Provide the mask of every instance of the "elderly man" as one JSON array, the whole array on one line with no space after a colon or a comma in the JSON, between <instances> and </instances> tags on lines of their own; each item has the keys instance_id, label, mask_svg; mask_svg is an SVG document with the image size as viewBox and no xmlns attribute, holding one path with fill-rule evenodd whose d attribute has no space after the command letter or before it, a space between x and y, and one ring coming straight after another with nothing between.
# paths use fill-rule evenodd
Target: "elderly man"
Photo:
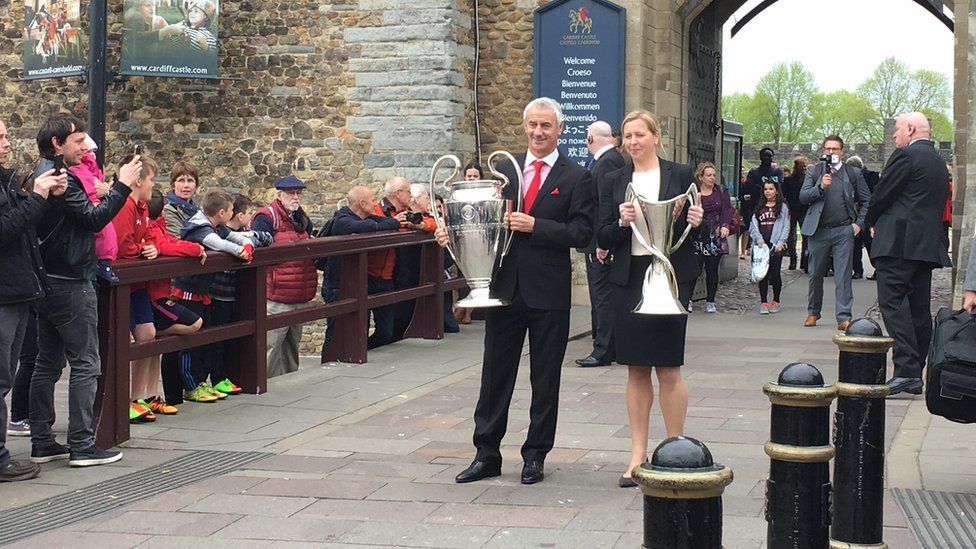
<instances>
[{"instance_id":1,"label":"elderly man","mask_svg":"<svg viewBox=\"0 0 976 549\"><path fill-rule=\"evenodd\" d=\"M276 181L277 197L271 204L257 211L252 220L252 230L273 234L274 244L303 241L311 238L313 228L312 223L301 206L301 198L306 185L295 176L285 176ZM295 260L271 266L267 271L267 313L273 314L294 310L304 306L316 296L318 276L312 260ZM302 333L302 323L268 331L267 338L267 375L271 377L296 371L299 367L299 345Z\"/></svg>"},{"instance_id":2,"label":"elderly man","mask_svg":"<svg viewBox=\"0 0 976 549\"><path fill-rule=\"evenodd\" d=\"M433 233L436 228L436 222L430 213L430 201L429 192L426 185L416 184L411 184L409 207L405 226L410 229ZM418 286L421 264L421 245L397 247L396 265L394 271L395 288L402 289ZM416 300L408 300L394 304L394 323L393 342L403 339L414 315Z\"/></svg>"},{"instance_id":3,"label":"elderly man","mask_svg":"<svg viewBox=\"0 0 976 549\"><path fill-rule=\"evenodd\" d=\"M932 269L952 266L947 252L948 244L941 217L948 195L949 174L945 163L935 150L930 134L929 122L924 114L915 112L903 115L897 119L893 136L897 148L886 164L867 213L866 224L872 228L874 237L870 254L876 269L879 307L886 327L894 342L892 354L894 373L888 383L891 395L903 392L920 395L923 387L921 376L930 344L932 320L930 312Z\"/></svg>"},{"instance_id":4,"label":"elderly man","mask_svg":"<svg viewBox=\"0 0 976 549\"><path fill-rule=\"evenodd\" d=\"M475 426L473 440L477 452L472 464L455 478L459 484L501 475L500 444L506 432L508 416L526 333L530 342L530 379L532 390L528 433L521 452L524 463L520 479L523 484L533 484L544 480L544 459L553 446L556 426L561 367L568 341L572 270L569 253L571 248L586 246L593 238L595 202L591 174L557 151L557 140L564 127L564 116L558 101L542 97L529 102L522 114L528 151L517 156L518 166L502 162L500 169L510 181L519 181L516 169L522 172L524 184L520 190L510 185L504 189L505 197L516 202L519 191L523 198L522 211L509 214L506 218L515 234L510 251L492 279L491 295L511 304L487 310L480 396L474 412ZM448 239L445 228L439 228L436 233L439 244L446 246Z\"/></svg>"},{"instance_id":5,"label":"elderly man","mask_svg":"<svg viewBox=\"0 0 976 549\"><path fill-rule=\"evenodd\" d=\"M374 208L374 215L390 217L397 220L403 228L407 226L407 213L411 197L409 180L399 176L389 179L384 186L385 196ZM397 249L387 249L368 253L367 261L367 288L369 294L391 291L395 289L394 271L397 261ZM368 339L367 347L371 349L390 343L394 340L395 316L396 305L389 305L371 309L375 331Z\"/></svg>"},{"instance_id":6,"label":"elderly man","mask_svg":"<svg viewBox=\"0 0 976 549\"><path fill-rule=\"evenodd\" d=\"M610 365L614 359L612 316L609 279L610 265L605 263L607 251L596 247L595 230L599 221L594 215L594 236L587 247L577 249L585 254L586 270L591 306L591 324L593 349L587 357L574 361L581 367L595 367ZM587 132L588 149L592 157L588 165L596 191L597 203L595 209L599 212L599 202L607 199L604 191L609 192L601 182L603 176L620 168L626 163L616 147L616 141L610 125L604 121L596 121L589 126Z\"/></svg>"},{"instance_id":7,"label":"elderly man","mask_svg":"<svg viewBox=\"0 0 976 549\"><path fill-rule=\"evenodd\" d=\"M835 281L835 313L838 330L845 330L851 321L853 304L852 279L852 256L855 238L865 227L865 217L870 199L870 192L860 171L843 163L844 147L843 139L836 135L825 137L822 146L827 162L819 162L809 167L799 194L799 202L809 206L801 226L801 233L807 237L809 274L808 301L808 315L803 326L814 327L820 318L823 296L823 280L832 256Z\"/></svg>"}]
</instances>

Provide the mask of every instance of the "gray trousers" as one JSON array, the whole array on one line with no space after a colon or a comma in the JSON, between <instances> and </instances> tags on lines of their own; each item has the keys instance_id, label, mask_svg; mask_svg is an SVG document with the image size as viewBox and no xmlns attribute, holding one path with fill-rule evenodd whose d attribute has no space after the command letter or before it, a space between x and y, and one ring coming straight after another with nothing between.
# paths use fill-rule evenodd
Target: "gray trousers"
<instances>
[{"instance_id":1,"label":"gray trousers","mask_svg":"<svg viewBox=\"0 0 976 549\"><path fill-rule=\"evenodd\" d=\"M41 446L49 444L55 440L52 428L55 421L54 396L55 385L61 376L66 357L70 370L68 403L69 417L67 442L72 451L83 451L94 444L93 423L93 409L100 372L100 359L98 351L97 316L97 299L92 282L50 278L51 293L36 303L39 350L31 382L29 414L32 443Z\"/></svg>"},{"instance_id":2,"label":"gray trousers","mask_svg":"<svg viewBox=\"0 0 976 549\"><path fill-rule=\"evenodd\" d=\"M297 371L299 367L299 345L301 340L303 323L267 331L267 374L268 378ZM267 300L267 314L274 314L291 311L308 306L308 303L290 304Z\"/></svg>"},{"instance_id":3,"label":"gray trousers","mask_svg":"<svg viewBox=\"0 0 976 549\"><path fill-rule=\"evenodd\" d=\"M838 323L851 319L853 304L852 279L852 257L854 241L853 228L849 225L829 228L822 227L805 240L809 248L808 263L809 270L808 315L820 316L823 298L823 281L828 267L832 266L834 272L835 292L835 315ZM831 254L833 258L833 265L828 265Z\"/></svg>"},{"instance_id":4,"label":"gray trousers","mask_svg":"<svg viewBox=\"0 0 976 549\"><path fill-rule=\"evenodd\" d=\"M10 459L10 455L5 445L8 414L5 398L11 389L29 317L29 303L18 303L20 304L0 305L0 469L6 466Z\"/></svg>"}]
</instances>

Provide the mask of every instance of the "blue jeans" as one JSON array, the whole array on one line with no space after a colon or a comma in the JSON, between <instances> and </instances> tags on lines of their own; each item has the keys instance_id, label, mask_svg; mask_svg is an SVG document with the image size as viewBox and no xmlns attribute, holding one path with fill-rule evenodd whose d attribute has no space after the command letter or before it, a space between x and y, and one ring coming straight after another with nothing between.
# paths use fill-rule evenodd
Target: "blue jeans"
<instances>
[{"instance_id":1,"label":"blue jeans","mask_svg":"<svg viewBox=\"0 0 976 549\"><path fill-rule=\"evenodd\" d=\"M389 305L371 309L374 325L374 332L368 339L367 348L371 349L385 345L393 341L395 317L395 305ZM369 276L368 279L368 294L373 294L391 291L395 288L394 281L377 278Z\"/></svg>"},{"instance_id":2,"label":"blue jeans","mask_svg":"<svg viewBox=\"0 0 976 549\"><path fill-rule=\"evenodd\" d=\"M68 404L69 408L68 443L72 451L85 450L94 444L93 424L93 409L100 372L100 359L98 351L97 316L97 299L91 281L54 279L50 278L51 292L36 303L38 319L37 323L39 350L31 382L29 415L33 445L48 445L56 440L51 427L55 421L54 398L55 383L59 380L67 358L70 369Z\"/></svg>"}]
</instances>

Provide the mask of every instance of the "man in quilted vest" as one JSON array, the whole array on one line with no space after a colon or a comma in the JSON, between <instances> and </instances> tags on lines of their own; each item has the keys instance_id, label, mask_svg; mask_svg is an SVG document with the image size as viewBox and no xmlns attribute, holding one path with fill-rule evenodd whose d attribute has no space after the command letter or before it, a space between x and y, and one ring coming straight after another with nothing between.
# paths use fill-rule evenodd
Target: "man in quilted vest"
<instances>
[{"instance_id":1,"label":"man in quilted vest","mask_svg":"<svg viewBox=\"0 0 976 549\"><path fill-rule=\"evenodd\" d=\"M313 227L309 218L301 207L301 197L306 185L295 176L286 176L276 181L277 198L269 205L259 210L253 217L252 230L271 233L274 238L274 244L302 241L311 238ZM312 260L298 260L283 263L269 267L267 273L267 311L268 315L290 311L303 307L314 298L317 292L318 275ZM302 323L268 331L267 338L267 376L271 377L299 370L299 347L302 331Z\"/></svg>"}]
</instances>

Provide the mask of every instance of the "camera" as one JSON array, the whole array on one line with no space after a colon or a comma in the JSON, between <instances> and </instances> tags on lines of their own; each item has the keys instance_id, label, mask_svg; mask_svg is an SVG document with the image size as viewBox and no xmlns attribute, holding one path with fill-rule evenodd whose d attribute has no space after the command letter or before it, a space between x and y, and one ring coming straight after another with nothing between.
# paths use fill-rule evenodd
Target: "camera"
<instances>
[{"instance_id":1,"label":"camera","mask_svg":"<svg viewBox=\"0 0 976 549\"><path fill-rule=\"evenodd\" d=\"M418 212L406 212L406 221L413 224L420 224L423 220L423 214Z\"/></svg>"},{"instance_id":2,"label":"camera","mask_svg":"<svg viewBox=\"0 0 976 549\"><path fill-rule=\"evenodd\" d=\"M142 155L143 153L143 146L140 144L138 144L134 146L134 155Z\"/></svg>"},{"instance_id":3,"label":"camera","mask_svg":"<svg viewBox=\"0 0 976 549\"><path fill-rule=\"evenodd\" d=\"M55 175L59 175L65 171L64 159L63 155L56 155L53 160L54 165Z\"/></svg>"},{"instance_id":4,"label":"camera","mask_svg":"<svg viewBox=\"0 0 976 549\"><path fill-rule=\"evenodd\" d=\"M835 154L825 154L820 157L820 161L829 164L835 164L839 162L839 157Z\"/></svg>"}]
</instances>

